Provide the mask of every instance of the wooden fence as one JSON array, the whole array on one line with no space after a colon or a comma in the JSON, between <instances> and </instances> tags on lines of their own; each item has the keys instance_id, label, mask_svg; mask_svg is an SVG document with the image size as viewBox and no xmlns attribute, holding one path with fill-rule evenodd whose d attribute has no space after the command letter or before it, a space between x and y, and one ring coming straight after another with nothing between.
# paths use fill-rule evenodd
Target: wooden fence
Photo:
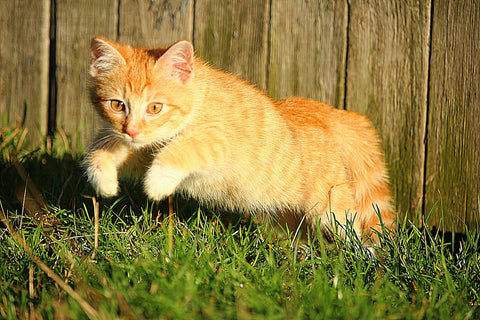
<instances>
[{"instance_id":1,"label":"wooden fence","mask_svg":"<svg viewBox=\"0 0 480 320\"><path fill-rule=\"evenodd\" d=\"M255 83L275 98L298 95L328 102L334 106L367 114L381 132L389 166L398 210L420 225L422 216L428 216L432 208L438 203L429 220L430 225L445 225L445 229L463 230L464 223L478 229L480 212L480 4L475 0L456 1L440 0L365 1L349 0L310 1L304 0L0 0L0 115L5 123L14 124L23 118L33 143L41 141L40 137L59 129L72 138L74 151L87 144L99 122L89 102L86 87L90 39L96 34L134 45L165 45L182 38L193 41L197 53L217 67L237 73Z\"/></svg>"}]
</instances>

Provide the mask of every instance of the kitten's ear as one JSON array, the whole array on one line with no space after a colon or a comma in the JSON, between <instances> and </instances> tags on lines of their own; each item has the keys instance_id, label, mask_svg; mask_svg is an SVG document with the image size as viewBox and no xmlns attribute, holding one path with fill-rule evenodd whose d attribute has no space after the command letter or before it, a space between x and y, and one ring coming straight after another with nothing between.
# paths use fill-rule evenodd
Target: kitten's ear
<instances>
[{"instance_id":1,"label":"kitten's ear","mask_svg":"<svg viewBox=\"0 0 480 320\"><path fill-rule=\"evenodd\" d=\"M91 56L90 73L92 77L96 77L99 74L110 71L118 66L126 64L125 60L118 50L108 41L100 38L93 38L91 44Z\"/></svg>"},{"instance_id":2,"label":"kitten's ear","mask_svg":"<svg viewBox=\"0 0 480 320\"><path fill-rule=\"evenodd\" d=\"M165 53L158 59L156 63L156 67L160 70L165 70L169 76L177 78L184 84L193 77L194 70L193 69L194 50L191 43L183 40L176 43L169 47Z\"/></svg>"}]
</instances>

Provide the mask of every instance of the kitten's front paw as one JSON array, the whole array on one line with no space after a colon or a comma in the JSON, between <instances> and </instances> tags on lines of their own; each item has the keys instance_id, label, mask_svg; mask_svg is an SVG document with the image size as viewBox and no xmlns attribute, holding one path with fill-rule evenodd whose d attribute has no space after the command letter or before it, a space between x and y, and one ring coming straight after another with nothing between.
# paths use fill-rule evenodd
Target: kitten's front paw
<instances>
[{"instance_id":1,"label":"kitten's front paw","mask_svg":"<svg viewBox=\"0 0 480 320\"><path fill-rule=\"evenodd\" d=\"M92 184L97 193L104 197L112 197L118 195L119 185L117 175L117 169L113 166L97 167L99 166L89 166L86 171L89 182Z\"/></svg>"},{"instance_id":2,"label":"kitten's front paw","mask_svg":"<svg viewBox=\"0 0 480 320\"><path fill-rule=\"evenodd\" d=\"M145 191L149 198L153 200L158 201L163 199L174 193L176 189L185 176L183 171L175 169L167 168L163 168L154 164L147 172L144 183Z\"/></svg>"}]
</instances>

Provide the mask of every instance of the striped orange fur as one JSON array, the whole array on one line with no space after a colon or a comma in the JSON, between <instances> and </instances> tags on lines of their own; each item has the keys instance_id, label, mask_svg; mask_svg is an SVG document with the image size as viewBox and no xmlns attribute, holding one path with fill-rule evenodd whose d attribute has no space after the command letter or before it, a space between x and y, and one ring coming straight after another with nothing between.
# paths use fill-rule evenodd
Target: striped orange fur
<instances>
[{"instance_id":1,"label":"striped orange fur","mask_svg":"<svg viewBox=\"0 0 480 320\"><path fill-rule=\"evenodd\" d=\"M334 216L341 224L354 217L354 230L366 240L378 241L372 230L381 230L373 205L379 207L384 224L394 227L396 216L392 209L392 202L383 154L379 146L378 136L371 122L364 116L354 112L336 109L324 103L297 97L274 101L255 87L233 75L210 67L194 54L192 45L186 41L180 41L167 48L136 48L95 37L92 42L92 58L90 72L92 78L91 95L93 103L105 122L105 127L91 146L85 160L86 174L98 193L104 196L118 195L118 177L143 179L145 192L152 200L160 200L175 192L180 192L193 197L205 204L236 211L242 214L255 214L257 219L270 223L276 221L294 231L300 226L305 240L306 231L315 232L318 222L326 230L331 227Z\"/></svg>"}]
</instances>

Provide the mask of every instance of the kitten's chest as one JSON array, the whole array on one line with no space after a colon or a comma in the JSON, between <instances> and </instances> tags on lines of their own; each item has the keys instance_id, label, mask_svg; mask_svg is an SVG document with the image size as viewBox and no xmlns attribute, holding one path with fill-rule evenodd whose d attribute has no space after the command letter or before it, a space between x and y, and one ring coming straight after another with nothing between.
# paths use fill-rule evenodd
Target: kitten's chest
<instances>
[{"instance_id":1,"label":"kitten's chest","mask_svg":"<svg viewBox=\"0 0 480 320\"><path fill-rule=\"evenodd\" d=\"M147 170L151 165L156 153L151 150L141 149L128 149L126 159L118 169L120 176L124 178L139 178L143 176Z\"/></svg>"}]
</instances>

